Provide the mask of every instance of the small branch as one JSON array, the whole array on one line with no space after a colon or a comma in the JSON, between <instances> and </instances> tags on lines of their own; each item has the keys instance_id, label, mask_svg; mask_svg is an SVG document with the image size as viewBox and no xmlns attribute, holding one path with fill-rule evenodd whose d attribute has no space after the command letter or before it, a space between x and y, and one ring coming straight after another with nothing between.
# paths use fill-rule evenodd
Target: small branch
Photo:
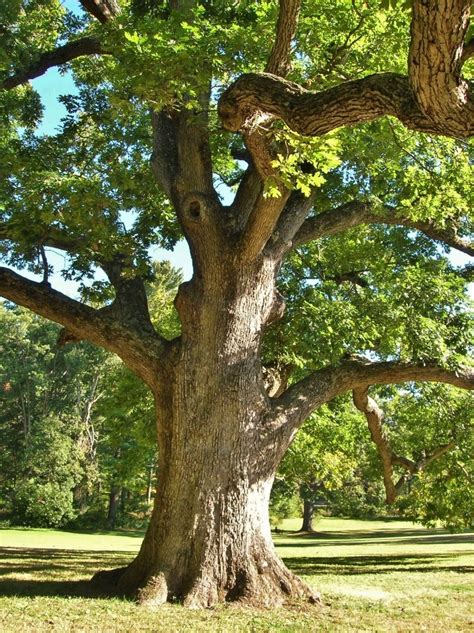
<instances>
[{"instance_id":1,"label":"small branch","mask_svg":"<svg viewBox=\"0 0 474 633\"><path fill-rule=\"evenodd\" d=\"M28 67L18 71L9 77L3 80L1 87L8 90L18 86L42 75L51 68L64 64L82 56L109 54L102 47L100 43L97 39L90 37L84 37L42 54L38 59L30 63Z\"/></svg>"},{"instance_id":2,"label":"small branch","mask_svg":"<svg viewBox=\"0 0 474 633\"><path fill-rule=\"evenodd\" d=\"M417 467L418 472L426 468L430 464L457 446L455 440L453 440L446 444L440 446L435 449L428 455L423 459L418 462Z\"/></svg>"},{"instance_id":3,"label":"small branch","mask_svg":"<svg viewBox=\"0 0 474 633\"><path fill-rule=\"evenodd\" d=\"M46 285L50 285L49 282L49 266L46 255L45 250L43 245L40 245L39 250L42 265L43 273L43 278L42 283Z\"/></svg>"},{"instance_id":4,"label":"small branch","mask_svg":"<svg viewBox=\"0 0 474 633\"><path fill-rule=\"evenodd\" d=\"M474 245L458 236L455 229L439 228L431 221L416 221L397 215L396 210L387 206L375 212L372 206L360 201L352 201L332 210L326 211L306 220L294 237L292 244L293 248L310 241L334 235L363 224L379 224L400 225L415 229L436 241L440 241L453 248L474 257Z\"/></svg>"},{"instance_id":5,"label":"small branch","mask_svg":"<svg viewBox=\"0 0 474 633\"><path fill-rule=\"evenodd\" d=\"M265 69L265 72L283 77L286 76L291 68L291 45L296 33L301 4L300 0L280 0L280 7L276 30L276 36L274 45Z\"/></svg>"},{"instance_id":6,"label":"small branch","mask_svg":"<svg viewBox=\"0 0 474 633\"><path fill-rule=\"evenodd\" d=\"M360 274L366 271L346 271L333 276L324 276L324 279L332 281L338 285L342 285L343 283L348 282L363 288L369 287L369 284Z\"/></svg>"},{"instance_id":7,"label":"small branch","mask_svg":"<svg viewBox=\"0 0 474 633\"><path fill-rule=\"evenodd\" d=\"M77 250L86 245L86 241L84 238L72 237L65 232L53 226L49 226L38 240L38 246L48 247L68 252ZM0 223L0 240L15 242L17 239L15 235L15 227L9 224L9 222Z\"/></svg>"}]
</instances>

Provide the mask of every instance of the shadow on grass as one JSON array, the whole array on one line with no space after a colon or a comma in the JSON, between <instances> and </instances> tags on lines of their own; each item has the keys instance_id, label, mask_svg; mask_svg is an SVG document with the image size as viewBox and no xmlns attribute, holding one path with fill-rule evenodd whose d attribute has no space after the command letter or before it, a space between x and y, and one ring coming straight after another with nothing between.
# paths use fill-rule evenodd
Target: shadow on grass
<instances>
[{"instance_id":1,"label":"shadow on grass","mask_svg":"<svg viewBox=\"0 0 474 633\"><path fill-rule=\"evenodd\" d=\"M292 532L281 532L274 536L276 544L282 547L317 547L319 542L333 546L348 546L347 540L353 545L393 543L408 544L461 544L474 543L474 533L451 533L442 531L424 530L378 530L376 531L365 531L329 532L325 533L317 532L312 533Z\"/></svg>"},{"instance_id":2,"label":"shadow on grass","mask_svg":"<svg viewBox=\"0 0 474 633\"><path fill-rule=\"evenodd\" d=\"M464 556L464 553L449 554L421 555L422 554L363 556L335 557L313 557L283 558L286 565L295 573L299 575L328 575L332 574L339 575L351 575L368 574L373 575L397 572L403 573L407 572L411 573L415 572L430 573L441 571L447 571L461 573L474 573L474 566L462 565L443 564L443 561L449 561Z\"/></svg>"},{"instance_id":3,"label":"shadow on grass","mask_svg":"<svg viewBox=\"0 0 474 633\"><path fill-rule=\"evenodd\" d=\"M95 599L105 599L113 597L112 593L102 586L89 581L95 572L104 569L110 569L124 565L130 562L130 554L113 554L109 551L89 551L46 549L31 549L11 547L0 548L0 596L46 596L75 597ZM78 577L85 576L87 578L73 579Z\"/></svg>"}]
</instances>

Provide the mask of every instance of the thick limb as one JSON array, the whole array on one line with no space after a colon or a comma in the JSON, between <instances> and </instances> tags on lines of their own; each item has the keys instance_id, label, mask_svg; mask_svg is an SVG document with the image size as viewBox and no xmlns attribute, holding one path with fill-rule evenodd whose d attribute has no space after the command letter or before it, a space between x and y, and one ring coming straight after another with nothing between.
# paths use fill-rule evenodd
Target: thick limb
<instances>
[{"instance_id":1,"label":"thick limb","mask_svg":"<svg viewBox=\"0 0 474 633\"><path fill-rule=\"evenodd\" d=\"M470 0L448 0L442 3L431 0L414 0L409 61L409 76L392 73L374 74L358 80L345 82L320 92L313 92L269 73L251 73L243 75L223 93L219 103L219 112L224 126L231 131L243 131L258 111L262 117L281 119L294 131L306 136L320 136L337 128L375 119L387 115L394 116L411 129L465 139L474 133L474 104L468 83L461 78L461 62L466 58L464 40L469 21Z\"/></svg>"},{"instance_id":2,"label":"thick limb","mask_svg":"<svg viewBox=\"0 0 474 633\"><path fill-rule=\"evenodd\" d=\"M461 366L454 370L449 370L434 364L423 365L393 361L383 362L367 362L351 360L342 363L337 367L329 367L318 370L293 385L278 398L274 400L273 411L268 417L268 433L270 437L275 433L284 435L289 443L299 427L312 412L335 397L348 391L376 384L395 384L408 381L423 381L442 382L466 389L474 389L474 368Z\"/></svg>"},{"instance_id":3,"label":"thick limb","mask_svg":"<svg viewBox=\"0 0 474 633\"><path fill-rule=\"evenodd\" d=\"M153 331L136 330L129 321L123 320L118 312L112 306L99 310L94 309L71 298L51 288L49 284L39 283L26 278L6 268L0 267L0 295L13 302L30 309L34 312L52 321L63 325L70 336L75 340L85 339L115 353L149 385L153 385L156 381L159 358L165 347L165 342Z\"/></svg>"}]
</instances>

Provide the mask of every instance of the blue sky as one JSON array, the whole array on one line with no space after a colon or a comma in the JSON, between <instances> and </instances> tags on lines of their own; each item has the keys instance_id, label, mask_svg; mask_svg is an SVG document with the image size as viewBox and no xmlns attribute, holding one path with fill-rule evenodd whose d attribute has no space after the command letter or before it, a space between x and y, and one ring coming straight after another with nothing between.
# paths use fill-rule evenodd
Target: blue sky
<instances>
[{"instance_id":1,"label":"blue sky","mask_svg":"<svg viewBox=\"0 0 474 633\"><path fill-rule=\"evenodd\" d=\"M44 75L34 80L33 84L40 94L44 107L44 115L38 133L47 134L54 134L61 119L66 113L64 106L57 100L60 95L75 93L75 87L70 73L61 74L55 69L51 69ZM186 243L182 240L172 252L157 248L151 250L152 258L159 260L169 260L177 268L182 268L184 279L189 279L192 275L192 265L188 247ZM53 286L57 289L73 296L77 291L77 284L65 280L57 272L52 279ZM64 263L64 253L55 252L51 250L48 254L48 259L58 272ZM451 251L450 258L453 264L460 266L465 265L471 258L456 251ZM63 5L74 12L82 12L78 0L64 0Z\"/></svg>"},{"instance_id":2,"label":"blue sky","mask_svg":"<svg viewBox=\"0 0 474 633\"><path fill-rule=\"evenodd\" d=\"M41 124L38 129L38 134L54 134L62 117L67 113L64 107L58 100L59 96L76 92L73 80L69 73L61 74L55 69L51 69L44 75L32 81L33 86L39 91L44 108L44 112ZM151 250L152 258L159 260L169 260L177 268L181 268L185 281L192 276L192 265L188 245L183 241L177 244L173 252L156 247ZM51 278L52 285L56 289L71 295L76 295L78 285L73 282L64 280L58 272ZM48 259L55 269L59 271L64 263L64 254L49 248Z\"/></svg>"}]
</instances>

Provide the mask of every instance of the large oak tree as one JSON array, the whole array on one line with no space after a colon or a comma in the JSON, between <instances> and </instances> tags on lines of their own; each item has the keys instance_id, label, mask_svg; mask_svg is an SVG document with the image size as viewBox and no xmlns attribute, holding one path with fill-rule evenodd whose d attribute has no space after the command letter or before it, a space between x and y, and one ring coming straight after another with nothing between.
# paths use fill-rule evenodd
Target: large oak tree
<instances>
[{"instance_id":1,"label":"large oak tree","mask_svg":"<svg viewBox=\"0 0 474 633\"><path fill-rule=\"evenodd\" d=\"M42 272L42 281L33 281L7 267L0 268L0 295L64 326L61 343L85 339L117 354L149 387L155 398L160 467L154 512L138 557L127 567L98 577L155 605L176 598L195 608L235 599L272 606L292 597L319 598L276 557L268 524L268 498L276 469L303 420L325 403L351 389L359 393L371 385L433 380L468 389L474 386L474 372L461 356L465 350L457 333L463 316L461 298L444 310L432 302L432 318L439 318L443 345L404 355L400 321L390 331L364 333L363 293L370 291L382 329L389 288L395 288L405 262L415 276L405 288L412 321L421 312L411 294L417 273L448 266L439 244L473 255L474 248L469 241L466 140L474 131L474 100L462 71L473 50L467 35L471 2L463 0L414 0L410 12L400 6L387 11L380 2L318 1L234 2L80 0L85 13L81 19L64 11L56 0L8 2L3 11L3 120L5 124L0 242L6 263ZM282 318L285 304L276 283L282 265L312 271L300 290L309 294L331 282L335 293L349 286L359 298L357 319L347 328L361 337L294 371L288 383L290 360L275 351L285 339L290 313L270 344L262 346L268 327ZM175 302L181 325L181 335L169 341L152 327L145 293L150 245L171 245L182 234L189 245L195 270L191 280L181 285ZM62 98L68 112L56 136L35 136L33 128L41 107L28 81L64 63L72 66L78 93ZM93 282L86 301L75 300L52 288L48 252L52 247L68 254L67 276L84 281L101 267L109 282ZM328 314L321 299L313 308L318 332L330 336L318 314ZM226 205L218 192L223 181L236 189L232 202ZM332 269L324 266L333 245L339 256ZM264 368L263 358L280 361ZM380 263L390 284L384 284Z\"/></svg>"}]
</instances>

